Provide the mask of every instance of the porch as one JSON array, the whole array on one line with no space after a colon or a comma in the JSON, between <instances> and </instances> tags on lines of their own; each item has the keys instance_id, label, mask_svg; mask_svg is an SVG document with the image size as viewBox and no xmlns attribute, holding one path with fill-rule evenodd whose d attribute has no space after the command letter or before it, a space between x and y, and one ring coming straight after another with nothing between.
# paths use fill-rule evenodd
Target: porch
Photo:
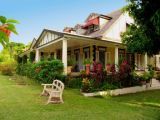
<instances>
[{"instance_id":1,"label":"porch","mask_svg":"<svg viewBox=\"0 0 160 120\"><path fill-rule=\"evenodd\" d=\"M41 60L42 59L61 59L64 65L64 74L67 74L67 66L70 66L71 61L73 62L74 60L74 63L72 71L75 72L80 72L81 70L85 70L84 60L88 59L92 62L94 61L99 62L102 64L104 69L106 69L108 63L109 64L115 64L117 65L125 59L127 60L129 64L135 65L137 66L137 70L145 70L147 67L148 59L147 54L143 55L139 54L131 54L126 52L125 47L123 44L114 42L110 40L105 40L94 38L93 38L86 36L75 35L66 33L59 33L51 31L43 31L38 41L37 46L35 50L36 52L35 61L37 62Z\"/></svg>"}]
</instances>

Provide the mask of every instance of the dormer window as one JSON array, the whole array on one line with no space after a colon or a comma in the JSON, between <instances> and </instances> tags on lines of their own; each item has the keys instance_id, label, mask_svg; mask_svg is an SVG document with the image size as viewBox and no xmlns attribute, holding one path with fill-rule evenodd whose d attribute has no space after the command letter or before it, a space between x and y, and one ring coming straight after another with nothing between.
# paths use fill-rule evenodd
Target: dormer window
<instances>
[{"instance_id":1,"label":"dormer window","mask_svg":"<svg viewBox=\"0 0 160 120\"><path fill-rule=\"evenodd\" d=\"M96 31L99 30L99 17L96 17L96 18L88 20L84 26L83 25L83 29L86 29L87 31L87 33L91 33Z\"/></svg>"},{"instance_id":2,"label":"dormer window","mask_svg":"<svg viewBox=\"0 0 160 120\"><path fill-rule=\"evenodd\" d=\"M90 25L88 28L88 33L91 33L96 31L99 30L99 25Z\"/></svg>"}]
</instances>

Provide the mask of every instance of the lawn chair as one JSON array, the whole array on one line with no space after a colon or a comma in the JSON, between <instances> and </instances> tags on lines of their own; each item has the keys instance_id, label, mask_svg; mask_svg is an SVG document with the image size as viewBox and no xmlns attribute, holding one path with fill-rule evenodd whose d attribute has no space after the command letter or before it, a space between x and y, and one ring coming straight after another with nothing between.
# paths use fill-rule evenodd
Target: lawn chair
<instances>
[{"instance_id":1,"label":"lawn chair","mask_svg":"<svg viewBox=\"0 0 160 120\"><path fill-rule=\"evenodd\" d=\"M64 88L64 84L59 80L54 80L52 84L42 84L44 87L42 92L41 95L48 96L49 95L48 101L47 104L50 103L63 103L62 95L63 93Z\"/></svg>"}]
</instances>

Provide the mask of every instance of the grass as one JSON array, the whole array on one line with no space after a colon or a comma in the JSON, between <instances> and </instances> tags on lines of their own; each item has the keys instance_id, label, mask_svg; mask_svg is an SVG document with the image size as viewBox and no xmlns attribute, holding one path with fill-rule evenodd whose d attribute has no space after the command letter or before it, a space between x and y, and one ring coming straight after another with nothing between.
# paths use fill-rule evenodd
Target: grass
<instances>
[{"instance_id":1,"label":"grass","mask_svg":"<svg viewBox=\"0 0 160 120\"><path fill-rule=\"evenodd\" d=\"M41 86L26 78L17 76L11 77L4 76L0 75L0 120L160 120L160 90L153 91L127 95L115 97L95 97L87 98L81 95L79 90L73 89L64 89L64 104L52 104L46 105L47 97L43 97L39 96L42 90Z\"/></svg>"}]
</instances>

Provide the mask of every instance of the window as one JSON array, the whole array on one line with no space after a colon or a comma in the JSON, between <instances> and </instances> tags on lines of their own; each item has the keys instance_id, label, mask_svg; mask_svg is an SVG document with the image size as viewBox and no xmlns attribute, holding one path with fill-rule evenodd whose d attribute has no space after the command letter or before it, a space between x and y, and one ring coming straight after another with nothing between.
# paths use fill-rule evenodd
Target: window
<instances>
[{"instance_id":1,"label":"window","mask_svg":"<svg viewBox=\"0 0 160 120\"><path fill-rule=\"evenodd\" d=\"M83 49L84 57L84 59L89 59L90 57L90 47L87 47Z\"/></svg>"},{"instance_id":2,"label":"window","mask_svg":"<svg viewBox=\"0 0 160 120\"><path fill-rule=\"evenodd\" d=\"M71 58L71 51L67 51L67 56L69 61Z\"/></svg>"},{"instance_id":3,"label":"window","mask_svg":"<svg viewBox=\"0 0 160 120\"><path fill-rule=\"evenodd\" d=\"M127 53L126 58L126 59L129 65L130 64L131 66L132 63L132 58L133 60L132 55L131 53Z\"/></svg>"},{"instance_id":4,"label":"window","mask_svg":"<svg viewBox=\"0 0 160 120\"><path fill-rule=\"evenodd\" d=\"M119 54L118 52L119 60L119 64L121 64L125 59L125 49L120 49L118 50Z\"/></svg>"},{"instance_id":5,"label":"window","mask_svg":"<svg viewBox=\"0 0 160 120\"><path fill-rule=\"evenodd\" d=\"M54 52L51 52L50 54L50 58L54 58Z\"/></svg>"},{"instance_id":6,"label":"window","mask_svg":"<svg viewBox=\"0 0 160 120\"><path fill-rule=\"evenodd\" d=\"M88 33L91 33L96 31L99 30L99 25L90 25L88 28Z\"/></svg>"},{"instance_id":7,"label":"window","mask_svg":"<svg viewBox=\"0 0 160 120\"><path fill-rule=\"evenodd\" d=\"M107 52L107 63L110 63L111 62L110 57L110 52Z\"/></svg>"},{"instance_id":8,"label":"window","mask_svg":"<svg viewBox=\"0 0 160 120\"><path fill-rule=\"evenodd\" d=\"M79 62L80 53L80 49L76 49L75 51L74 49L75 58L76 62Z\"/></svg>"}]
</instances>

